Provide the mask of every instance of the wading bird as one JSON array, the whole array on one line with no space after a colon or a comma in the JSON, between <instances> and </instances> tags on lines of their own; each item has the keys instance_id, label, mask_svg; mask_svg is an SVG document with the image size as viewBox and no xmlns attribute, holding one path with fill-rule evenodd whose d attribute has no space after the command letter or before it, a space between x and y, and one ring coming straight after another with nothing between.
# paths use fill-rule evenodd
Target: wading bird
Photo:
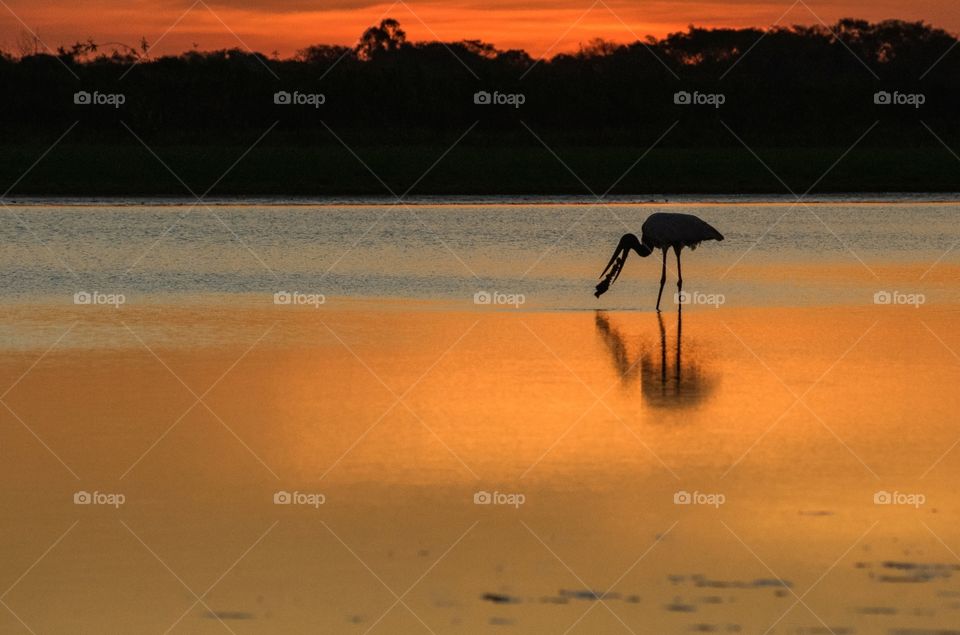
<instances>
[{"instance_id":1,"label":"wading bird","mask_svg":"<svg viewBox=\"0 0 960 635\"><path fill-rule=\"evenodd\" d=\"M648 217L642 226L642 238L638 239L634 234L625 234L621 239L612 257L601 274L602 280L596 287L595 295L598 299L619 276L631 249L643 257L649 256L654 249L661 249L663 256L662 271L656 309L659 313L662 293L666 278L666 263L667 251L672 247L676 254L678 271L678 292L682 292L682 278L680 264L680 252L685 246L693 250L704 240L724 240L723 235L710 225L696 216L676 213L655 213Z\"/></svg>"}]
</instances>

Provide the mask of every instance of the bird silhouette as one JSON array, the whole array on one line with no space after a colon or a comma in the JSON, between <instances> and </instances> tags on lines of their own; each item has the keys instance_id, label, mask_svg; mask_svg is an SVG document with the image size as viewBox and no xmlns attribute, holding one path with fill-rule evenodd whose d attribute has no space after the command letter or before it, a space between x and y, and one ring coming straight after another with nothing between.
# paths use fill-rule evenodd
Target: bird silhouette
<instances>
[{"instance_id":1,"label":"bird silhouette","mask_svg":"<svg viewBox=\"0 0 960 635\"><path fill-rule=\"evenodd\" d=\"M638 239L634 234L626 234L622 236L613 255L601 274L602 281L596 286L595 296L599 298L619 276L630 251L634 251L642 257L648 257L654 249L661 249L663 256L662 270L656 308L659 313L663 288L666 280L666 263L667 251L672 247L676 254L678 271L678 292L682 292L682 278L680 264L680 252L685 246L693 250L702 242L708 240L724 241L724 236L709 224L694 215L675 213L655 213L648 217L642 226L642 238Z\"/></svg>"}]
</instances>

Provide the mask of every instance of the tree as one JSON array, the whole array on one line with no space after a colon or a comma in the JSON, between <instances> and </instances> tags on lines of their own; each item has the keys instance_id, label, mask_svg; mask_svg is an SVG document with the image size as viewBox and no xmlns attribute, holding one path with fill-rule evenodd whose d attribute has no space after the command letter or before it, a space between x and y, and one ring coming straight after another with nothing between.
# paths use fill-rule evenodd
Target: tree
<instances>
[{"instance_id":1,"label":"tree","mask_svg":"<svg viewBox=\"0 0 960 635\"><path fill-rule=\"evenodd\" d=\"M38 35L34 31L22 30L18 33L17 46L21 58L39 54L42 44Z\"/></svg>"},{"instance_id":2,"label":"tree","mask_svg":"<svg viewBox=\"0 0 960 635\"><path fill-rule=\"evenodd\" d=\"M295 58L309 64L328 64L344 58L353 53L353 50L343 46L319 44L321 45L313 45L298 51Z\"/></svg>"},{"instance_id":3,"label":"tree","mask_svg":"<svg viewBox=\"0 0 960 635\"><path fill-rule=\"evenodd\" d=\"M583 58L600 57L605 57L614 54L620 46L616 43L608 41L598 37L592 39L586 44L581 43L578 56Z\"/></svg>"},{"instance_id":4,"label":"tree","mask_svg":"<svg viewBox=\"0 0 960 635\"><path fill-rule=\"evenodd\" d=\"M381 21L379 26L371 26L362 35L356 49L358 56L367 61L384 52L392 52L400 50L406 43L406 34L400 27L400 23L390 17Z\"/></svg>"}]
</instances>

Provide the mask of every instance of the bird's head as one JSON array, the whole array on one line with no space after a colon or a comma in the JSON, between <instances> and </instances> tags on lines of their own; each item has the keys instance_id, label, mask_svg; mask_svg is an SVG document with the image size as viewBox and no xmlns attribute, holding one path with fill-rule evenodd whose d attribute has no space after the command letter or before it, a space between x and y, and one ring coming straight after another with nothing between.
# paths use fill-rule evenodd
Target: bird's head
<instances>
[{"instance_id":1,"label":"bird's head","mask_svg":"<svg viewBox=\"0 0 960 635\"><path fill-rule=\"evenodd\" d=\"M623 252L625 259L627 251L632 250L642 257L648 257L652 252L652 248L637 238L637 236L633 234L625 234L621 239L617 250Z\"/></svg>"},{"instance_id":2,"label":"bird's head","mask_svg":"<svg viewBox=\"0 0 960 635\"><path fill-rule=\"evenodd\" d=\"M625 234L621 238L613 255L601 274L602 281L596 286L595 296L599 298L604 293L608 290L610 285L618 278L624 263L631 250L635 251L642 257L647 257L652 253L652 249L647 245L642 242L633 234Z\"/></svg>"}]
</instances>

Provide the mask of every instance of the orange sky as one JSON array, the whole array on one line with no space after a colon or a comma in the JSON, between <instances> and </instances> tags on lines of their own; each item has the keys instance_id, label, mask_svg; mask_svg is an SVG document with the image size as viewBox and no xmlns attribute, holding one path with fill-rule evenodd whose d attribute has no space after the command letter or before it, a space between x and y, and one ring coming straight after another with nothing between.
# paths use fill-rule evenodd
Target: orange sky
<instances>
[{"instance_id":1,"label":"orange sky","mask_svg":"<svg viewBox=\"0 0 960 635\"><path fill-rule=\"evenodd\" d=\"M768 26L778 21L782 24L808 24L852 16L875 20L893 18L923 20L956 33L960 30L960 9L956 0L821 0L793 4L793 0L735 0L731 2L715 0L595 0L475 0L417 0L393 4L376 0L0 0L0 48L17 54L24 23L37 32L43 42L52 47L91 37L98 41L119 41L133 45L143 36L156 47L153 54L176 53L197 46L203 50L245 45L267 54L277 51L284 57L312 43L353 44L364 28L386 16L398 19L412 41L481 39L502 48L523 48L536 57L576 49L580 43L599 36L614 41L631 41L649 34L657 36L685 28L690 23L700 26Z\"/></svg>"}]
</instances>

